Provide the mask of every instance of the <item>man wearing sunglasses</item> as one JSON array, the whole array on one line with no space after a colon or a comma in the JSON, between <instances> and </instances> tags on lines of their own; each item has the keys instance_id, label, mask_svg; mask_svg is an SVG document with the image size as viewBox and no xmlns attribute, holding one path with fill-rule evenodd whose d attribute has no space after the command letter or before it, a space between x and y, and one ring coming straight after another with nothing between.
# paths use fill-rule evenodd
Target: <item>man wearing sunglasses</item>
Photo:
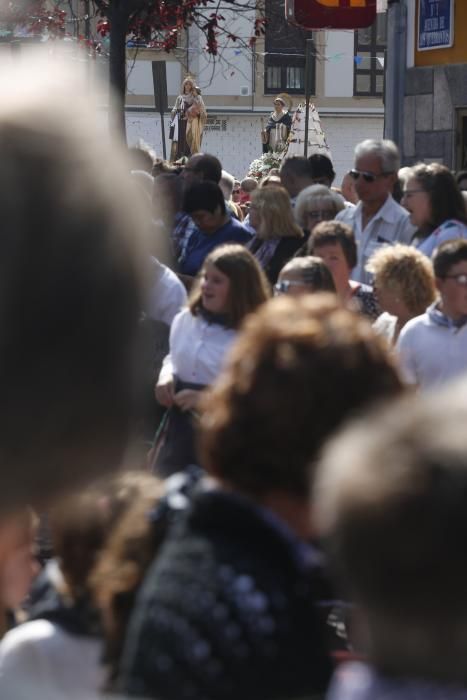
<instances>
[{"instance_id":1,"label":"man wearing sunglasses","mask_svg":"<svg viewBox=\"0 0 467 700\"><path fill-rule=\"evenodd\" d=\"M433 263L437 286L440 298L428 308L425 314L412 319L402 329L397 345L401 365L406 381L419 386L423 389L436 386L462 373L467 372L467 239L454 239L440 245L434 254Z\"/></svg>"},{"instance_id":2,"label":"man wearing sunglasses","mask_svg":"<svg viewBox=\"0 0 467 700\"><path fill-rule=\"evenodd\" d=\"M397 174L400 164L399 152L396 145L390 140L377 141L368 139L358 144L355 149L355 166L350 172L360 201L355 208L348 208L339 213L335 218L350 225L354 232L358 248L358 258L357 265L352 272L352 279L365 283L371 282L371 276L365 269L367 260L380 246L398 242L409 243L416 229L410 223L408 212L393 199L392 192L397 179Z\"/></svg>"}]
</instances>

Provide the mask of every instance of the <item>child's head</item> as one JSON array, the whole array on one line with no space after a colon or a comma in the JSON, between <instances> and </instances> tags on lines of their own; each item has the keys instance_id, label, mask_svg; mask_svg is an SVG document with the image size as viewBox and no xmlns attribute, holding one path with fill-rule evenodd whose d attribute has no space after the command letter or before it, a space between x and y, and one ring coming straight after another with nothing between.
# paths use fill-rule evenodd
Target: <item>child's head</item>
<instances>
[{"instance_id":1,"label":"child's head","mask_svg":"<svg viewBox=\"0 0 467 700\"><path fill-rule=\"evenodd\" d=\"M125 637L127 625L134 606L135 597L148 567L156 555L164 539L170 523L170 506L164 498L166 484L147 474L142 474L144 487L135 492L123 515L119 519L95 561L95 565L89 578L89 583L94 603L98 609L103 623L106 645L106 659L110 666L110 678L115 677Z\"/></svg>"},{"instance_id":2,"label":"child's head","mask_svg":"<svg viewBox=\"0 0 467 700\"><path fill-rule=\"evenodd\" d=\"M459 319L467 315L467 239L453 239L442 244L435 252L433 258L433 263L436 280L436 285L441 296L442 307L447 316L455 320Z\"/></svg>"},{"instance_id":3,"label":"child's head","mask_svg":"<svg viewBox=\"0 0 467 700\"><path fill-rule=\"evenodd\" d=\"M349 595L361 611L360 619L364 653L383 672L396 675L409 675L449 681L467 681L465 654L467 635L467 460L467 387L464 382L455 393L452 388L435 397L409 398L364 418L334 441L324 455L316 478L312 513L320 534L327 544L333 565Z\"/></svg>"},{"instance_id":4,"label":"child's head","mask_svg":"<svg viewBox=\"0 0 467 700\"><path fill-rule=\"evenodd\" d=\"M148 473L135 471L123 473L104 479L74 495L64 498L50 511L50 526L53 545L66 586L66 592L73 600L88 593L88 578L98 556L114 527L137 499L143 496L155 502L159 496L161 489L159 481Z\"/></svg>"},{"instance_id":5,"label":"child's head","mask_svg":"<svg viewBox=\"0 0 467 700\"><path fill-rule=\"evenodd\" d=\"M278 282L274 287L275 293L284 293L295 296L305 293L313 293L321 291L335 293L336 290L332 276L328 268L320 258L312 256L307 256L303 257L292 258L282 269L279 275Z\"/></svg>"},{"instance_id":6,"label":"child's head","mask_svg":"<svg viewBox=\"0 0 467 700\"><path fill-rule=\"evenodd\" d=\"M189 308L195 316L203 307L206 311L226 316L226 325L233 328L238 328L245 316L254 310L270 296L269 287L265 276L253 255L243 246L236 244L227 244L217 248L207 256L199 276L198 283L195 287L189 302Z\"/></svg>"}]
</instances>

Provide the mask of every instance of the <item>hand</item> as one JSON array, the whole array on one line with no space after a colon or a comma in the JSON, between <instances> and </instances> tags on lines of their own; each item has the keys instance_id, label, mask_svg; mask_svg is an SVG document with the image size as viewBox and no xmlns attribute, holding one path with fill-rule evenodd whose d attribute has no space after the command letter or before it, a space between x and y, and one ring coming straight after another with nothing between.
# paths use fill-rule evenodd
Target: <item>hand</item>
<instances>
[{"instance_id":1,"label":"hand","mask_svg":"<svg viewBox=\"0 0 467 700\"><path fill-rule=\"evenodd\" d=\"M175 397L173 377L169 378L171 379L166 379L161 382L157 382L155 389L155 397L159 404L168 408L172 406L174 402L174 395Z\"/></svg>"},{"instance_id":2,"label":"hand","mask_svg":"<svg viewBox=\"0 0 467 700\"><path fill-rule=\"evenodd\" d=\"M189 389L184 389L175 394L174 401L177 406L184 412L195 409L198 404L201 391Z\"/></svg>"}]
</instances>

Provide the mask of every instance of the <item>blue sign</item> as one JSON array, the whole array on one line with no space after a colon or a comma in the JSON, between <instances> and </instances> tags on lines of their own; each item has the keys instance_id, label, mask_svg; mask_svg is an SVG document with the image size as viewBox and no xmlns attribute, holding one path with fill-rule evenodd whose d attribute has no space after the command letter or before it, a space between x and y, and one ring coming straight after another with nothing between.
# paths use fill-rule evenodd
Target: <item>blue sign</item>
<instances>
[{"instance_id":1,"label":"blue sign","mask_svg":"<svg viewBox=\"0 0 467 700\"><path fill-rule=\"evenodd\" d=\"M454 36L454 0L419 0L418 35L418 51L446 48L453 46Z\"/></svg>"}]
</instances>

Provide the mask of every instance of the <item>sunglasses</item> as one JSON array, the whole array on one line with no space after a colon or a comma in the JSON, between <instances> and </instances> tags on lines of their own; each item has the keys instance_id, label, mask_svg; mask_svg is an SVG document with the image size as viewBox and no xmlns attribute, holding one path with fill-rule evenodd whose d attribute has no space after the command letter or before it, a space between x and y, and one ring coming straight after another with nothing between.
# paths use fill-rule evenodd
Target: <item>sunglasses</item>
<instances>
[{"instance_id":1,"label":"sunglasses","mask_svg":"<svg viewBox=\"0 0 467 700\"><path fill-rule=\"evenodd\" d=\"M315 220L330 220L334 219L335 215L336 215L334 211L328 210L316 210L314 211L306 211L305 214L306 217Z\"/></svg>"},{"instance_id":2,"label":"sunglasses","mask_svg":"<svg viewBox=\"0 0 467 700\"><path fill-rule=\"evenodd\" d=\"M289 288L292 286L303 286L304 282L288 280L283 281L279 282L274 285L273 290L276 295L280 294L284 294L288 292Z\"/></svg>"},{"instance_id":3,"label":"sunglasses","mask_svg":"<svg viewBox=\"0 0 467 700\"><path fill-rule=\"evenodd\" d=\"M445 274L444 279L452 279L458 284L463 286L467 286L467 274L458 274L456 275L446 275Z\"/></svg>"},{"instance_id":4,"label":"sunglasses","mask_svg":"<svg viewBox=\"0 0 467 700\"><path fill-rule=\"evenodd\" d=\"M361 176L365 182L370 183L374 183L378 178L385 177L393 173L388 172L384 172L379 174L375 174L370 172L364 171L360 171L356 169L349 170L349 174L356 182Z\"/></svg>"}]
</instances>

